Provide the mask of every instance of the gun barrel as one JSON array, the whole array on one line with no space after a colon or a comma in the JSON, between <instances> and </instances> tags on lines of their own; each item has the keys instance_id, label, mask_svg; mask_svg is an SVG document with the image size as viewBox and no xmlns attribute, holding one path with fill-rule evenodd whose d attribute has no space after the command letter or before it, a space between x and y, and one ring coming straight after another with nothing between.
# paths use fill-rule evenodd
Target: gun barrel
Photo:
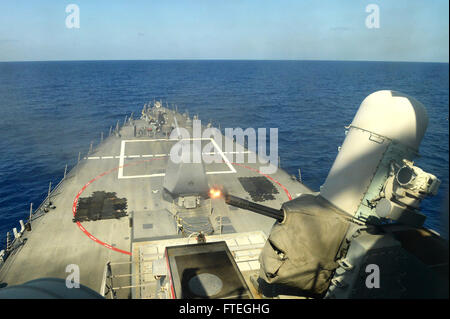
<instances>
[{"instance_id":1,"label":"gun barrel","mask_svg":"<svg viewBox=\"0 0 450 319\"><path fill-rule=\"evenodd\" d=\"M284 213L282 209L276 209L266 206L254 203L244 199L231 195L227 194L225 197L225 202L229 205L248 210L266 216L276 219L279 222L283 221L284 217Z\"/></svg>"}]
</instances>

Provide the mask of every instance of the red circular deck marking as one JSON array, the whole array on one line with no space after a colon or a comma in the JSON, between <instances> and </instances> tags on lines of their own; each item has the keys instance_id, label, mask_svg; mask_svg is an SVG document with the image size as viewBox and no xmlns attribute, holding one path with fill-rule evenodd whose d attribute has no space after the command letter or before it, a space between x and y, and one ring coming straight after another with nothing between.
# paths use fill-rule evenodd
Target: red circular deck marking
<instances>
[{"instance_id":1,"label":"red circular deck marking","mask_svg":"<svg viewBox=\"0 0 450 319\"><path fill-rule=\"evenodd\" d=\"M102 173L84 185L80 191L79 191L74 200L72 209L74 218L76 213L77 208L77 204L80 196L88 186L97 180L106 175L118 170L119 168L123 168L125 167L139 164L143 162L147 162L153 160L160 160L164 158L162 157L158 158L155 158L147 160L142 160L135 163L132 163L117 167L110 170ZM84 228L78 220L76 223L79 228L92 240L114 251L129 255L131 255L131 252L116 248L102 241L95 237Z\"/></svg>"},{"instance_id":2,"label":"red circular deck marking","mask_svg":"<svg viewBox=\"0 0 450 319\"><path fill-rule=\"evenodd\" d=\"M74 200L72 210L74 218L76 213L77 208L77 204L80 196L88 186L97 180L106 175L118 170L119 168L123 168L129 166L136 165L141 163L150 161L155 160L160 160L165 157L157 157L159 158L154 158L147 160L143 160L133 163L128 164L114 168L102 173L91 180L83 186L76 196ZM132 256L131 252L116 248L102 241L95 237L90 233L82 226L80 222L75 222L80 229L84 233L92 240L102 245L107 248L117 252ZM273 178L267 175L262 173L258 170L254 168L241 164L236 163L232 163L233 165L237 165L255 172L269 179L279 185L285 192L289 200L292 200L292 198L286 187L279 182Z\"/></svg>"}]
</instances>

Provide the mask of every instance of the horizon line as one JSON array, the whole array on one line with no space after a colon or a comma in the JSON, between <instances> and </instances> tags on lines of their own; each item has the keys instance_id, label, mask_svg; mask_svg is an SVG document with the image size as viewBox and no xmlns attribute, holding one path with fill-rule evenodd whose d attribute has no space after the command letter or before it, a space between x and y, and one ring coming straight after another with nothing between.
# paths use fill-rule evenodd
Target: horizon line
<instances>
[{"instance_id":1,"label":"horizon line","mask_svg":"<svg viewBox=\"0 0 450 319\"><path fill-rule=\"evenodd\" d=\"M309 62L376 62L399 63L430 63L449 64L449 61L417 61L383 60L354 60L338 59L334 60L324 59L245 59L223 58L157 58L152 59L85 59L79 60L75 59L61 60L12 60L0 61L0 63L18 63L41 62L104 62L127 61L269 61L275 61L280 62L287 61L298 62L302 61Z\"/></svg>"}]
</instances>

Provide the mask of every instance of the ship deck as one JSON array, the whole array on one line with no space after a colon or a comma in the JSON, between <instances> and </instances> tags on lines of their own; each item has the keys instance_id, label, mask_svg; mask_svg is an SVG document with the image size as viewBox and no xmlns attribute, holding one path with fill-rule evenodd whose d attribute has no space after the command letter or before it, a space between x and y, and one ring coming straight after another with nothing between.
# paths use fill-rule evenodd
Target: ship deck
<instances>
[{"instance_id":1,"label":"ship deck","mask_svg":"<svg viewBox=\"0 0 450 319\"><path fill-rule=\"evenodd\" d=\"M225 240L232 251L236 251L239 246L248 252L253 252L252 259L240 264L241 271L257 271L259 266L255 262L255 251L261 248L274 222L271 218L226 205L223 199L204 199L195 214L188 210L177 209L175 204L163 199L163 183L170 150L175 141L161 134L153 135L139 128L146 126L145 120L130 120L107 138L78 163L51 194L50 199L55 208L50 208L44 213L41 209L35 213L31 223L31 231L24 230L19 233L9 254L0 269L0 283L2 287L20 284L34 279L48 277L65 279L71 271L69 265L78 265L80 283L98 292L104 292L105 265L109 262L114 265L114 272L122 275L116 277L114 287L124 287L116 291L120 298L134 298L155 297L150 293L144 296L125 287L135 286L140 269L134 267L142 254L148 254L152 249L177 242L185 244L189 239L174 226L173 216L178 213L187 225L207 219L214 231L205 240ZM214 139L215 150L223 159L222 163L205 164L205 168L208 184L224 186L229 193L271 207L280 208L282 203L305 193L312 193L310 189L281 169L270 175L261 174L259 161L252 163L247 162L250 151L244 149L244 163L235 163L239 151L226 152L218 145L225 145L226 138L221 134L222 143ZM186 128L192 133L192 126L188 117L172 110L160 108L166 112L169 123ZM127 216L108 219L102 218L116 214L114 203L124 206ZM90 220L74 221L74 213L83 206ZM200 142L202 146L211 141L205 138ZM233 141L234 151L237 144Z\"/></svg>"}]
</instances>

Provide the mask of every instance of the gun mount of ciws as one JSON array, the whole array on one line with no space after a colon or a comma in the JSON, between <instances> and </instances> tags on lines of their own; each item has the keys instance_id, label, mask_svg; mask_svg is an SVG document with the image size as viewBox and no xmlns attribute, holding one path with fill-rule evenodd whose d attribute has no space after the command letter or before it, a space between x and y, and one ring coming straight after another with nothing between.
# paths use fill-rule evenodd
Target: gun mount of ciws
<instances>
[{"instance_id":1,"label":"gun mount of ciws","mask_svg":"<svg viewBox=\"0 0 450 319\"><path fill-rule=\"evenodd\" d=\"M276 209L266 206L262 205L240 198L229 194L225 194L224 198L226 203L232 206L244 209L266 216L276 219L278 222L282 222L285 218L285 214L283 209Z\"/></svg>"},{"instance_id":2,"label":"gun mount of ciws","mask_svg":"<svg viewBox=\"0 0 450 319\"><path fill-rule=\"evenodd\" d=\"M225 202L229 205L239 208L247 210L269 217L273 218L279 222L281 222L284 220L285 216L283 209L277 209L255 203L239 197L230 194L218 187L214 187L209 189L209 194L208 194L211 199L223 198Z\"/></svg>"},{"instance_id":3,"label":"gun mount of ciws","mask_svg":"<svg viewBox=\"0 0 450 319\"><path fill-rule=\"evenodd\" d=\"M363 100L351 124L346 127L346 136L326 179L319 193L303 194L282 204L281 209L275 209L251 202L217 190L210 190L210 198L223 197L228 204L276 219L260 257L259 287L265 296L269 294L293 294L332 298L448 298L448 240L423 226L426 218L420 211L421 201L428 196L436 195L440 184L440 179L416 166L413 161L418 155L420 145L428 125L428 117L425 107L411 96L395 91L385 90L372 93ZM368 285L366 279L369 264L375 265L383 278L384 284L375 283Z\"/></svg>"},{"instance_id":4,"label":"gun mount of ciws","mask_svg":"<svg viewBox=\"0 0 450 319\"><path fill-rule=\"evenodd\" d=\"M346 127L346 136L343 143L338 149L338 153L325 181L320 188L320 197L355 221L369 225L380 225L393 222L414 227L422 227L426 218L420 211L421 201L428 196L436 195L440 185L440 179L416 166L413 160L418 157L420 145L428 125L428 117L426 109L419 101L405 94L389 90L383 90L371 94L363 100L351 124ZM253 203L229 194L223 194L225 200L228 204L271 217L281 221L286 217L287 211L284 206L279 210Z\"/></svg>"}]
</instances>

